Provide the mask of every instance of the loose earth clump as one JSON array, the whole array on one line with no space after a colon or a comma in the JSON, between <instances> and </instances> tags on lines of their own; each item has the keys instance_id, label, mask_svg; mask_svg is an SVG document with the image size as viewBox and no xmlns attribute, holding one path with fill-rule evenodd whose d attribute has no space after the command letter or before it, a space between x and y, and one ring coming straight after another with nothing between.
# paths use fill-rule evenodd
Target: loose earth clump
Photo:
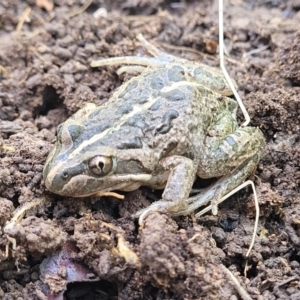
<instances>
[{"instance_id":1,"label":"loose earth clump","mask_svg":"<svg viewBox=\"0 0 300 300\"><path fill-rule=\"evenodd\" d=\"M221 204L217 217L207 214L196 223L193 216L173 218L157 213L150 214L141 228L130 215L160 198L160 193L144 188L125 194L125 201L108 198L77 198L59 197L46 191L42 182L42 170L58 125L88 102L100 105L106 102L117 87L130 78L128 74L117 76L115 66L92 70L89 65L91 61L99 58L129 55L147 55L135 37L139 32L164 51L213 66L218 66L217 45L218 37L217 2L195 1L172 3L165 1L95 1L85 10L79 11L82 1L26 1L15 0L0 2L0 267L0 299L105 299L239 299L238 285L253 299L299 299L300 198L299 194L300 174L300 104L299 54L300 34L297 30L300 19L298 1L268 1L225 3L225 35L226 49L230 56L226 58L228 71L238 84L239 90L251 117L251 125L261 128L268 143L256 173L256 183L261 209L258 235L248 261L245 256L251 241L254 221L254 206L250 191L243 191ZM22 208L29 202L39 203L23 217ZM5 224L12 220L14 211L21 215L9 229L4 230ZM206 186L211 182L200 180L195 183L196 188ZM237 278L239 285L234 284L227 270ZM99 7L103 8L97 18L92 15Z\"/></svg>"}]
</instances>

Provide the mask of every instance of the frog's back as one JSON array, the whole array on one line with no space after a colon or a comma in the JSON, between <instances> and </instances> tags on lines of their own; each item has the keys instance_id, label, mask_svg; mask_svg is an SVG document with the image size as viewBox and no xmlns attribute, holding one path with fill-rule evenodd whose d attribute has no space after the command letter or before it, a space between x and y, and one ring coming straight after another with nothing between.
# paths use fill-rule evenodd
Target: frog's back
<instances>
[{"instance_id":1,"label":"frog's back","mask_svg":"<svg viewBox=\"0 0 300 300\"><path fill-rule=\"evenodd\" d=\"M165 151L181 155L189 149L190 154L185 154L188 156L192 155L197 147L202 143L206 130L212 121L213 116L220 108L220 101L211 95L212 91L196 83L182 67L173 64L168 67L151 70L131 79L120 87L106 104L99 107L90 113L81 121L85 129L84 133L77 137L73 146L82 148L82 144L97 146L108 146L118 149L135 149L147 147L160 151L159 156L166 155Z\"/></svg>"}]
</instances>

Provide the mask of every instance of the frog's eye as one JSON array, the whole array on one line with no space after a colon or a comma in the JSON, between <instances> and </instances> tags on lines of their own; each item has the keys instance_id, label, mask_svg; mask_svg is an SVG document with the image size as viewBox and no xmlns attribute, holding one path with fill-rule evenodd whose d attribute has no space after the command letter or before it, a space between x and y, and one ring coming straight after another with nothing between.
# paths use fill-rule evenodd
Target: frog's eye
<instances>
[{"instance_id":1,"label":"frog's eye","mask_svg":"<svg viewBox=\"0 0 300 300\"><path fill-rule=\"evenodd\" d=\"M111 157L103 156L96 156L90 160L88 164L90 170L92 174L99 176L103 176L110 172L112 168L113 164L112 159Z\"/></svg>"}]
</instances>

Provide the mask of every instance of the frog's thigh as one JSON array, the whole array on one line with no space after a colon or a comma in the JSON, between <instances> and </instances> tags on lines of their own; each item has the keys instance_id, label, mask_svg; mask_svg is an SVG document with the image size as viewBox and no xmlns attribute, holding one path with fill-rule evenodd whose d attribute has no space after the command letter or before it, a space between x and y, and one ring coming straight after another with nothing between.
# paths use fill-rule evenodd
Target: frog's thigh
<instances>
[{"instance_id":1,"label":"frog's thigh","mask_svg":"<svg viewBox=\"0 0 300 300\"><path fill-rule=\"evenodd\" d=\"M176 204L180 204L185 205L185 201L188 197L191 189L194 182L196 170L194 164L192 160L188 158L179 156L170 156L162 161L161 164L165 170L170 170L170 172L167 183L165 187L164 192L162 196L162 201L172 202L176 205Z\"/></svg>"},{"instance_id":2,"label":"frog's thigh","mask_svg":"<svg viewBox=\"0 0 300 300\"><path fill-rule=\"evenodd\" d=\"M261 156L262 149L264 144L264 138L260 130L255 127L244 127L238 129L221 140L219 140L215 137L210 137L206 139L205 148L197 170L197 175L202 178L219 177L230 173L247 161L253 159L257 164Z\"/></svg>"}]
</instances>

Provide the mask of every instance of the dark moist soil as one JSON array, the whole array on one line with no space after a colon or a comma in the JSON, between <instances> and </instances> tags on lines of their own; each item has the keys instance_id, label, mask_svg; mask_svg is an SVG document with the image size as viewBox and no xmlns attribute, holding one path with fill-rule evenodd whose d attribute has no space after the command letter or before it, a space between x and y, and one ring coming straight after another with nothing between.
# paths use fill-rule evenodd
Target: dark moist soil
<instances>
[{"instance_id":1,"label":"dark moist soil","mask_svg":"<svg viewBox=\"0 0 300 300\"><path fill-rule=\"evenodd\" d=\"M214 66L218 65L217 1L188 1L138 0L114 1L94 0L84 12L76 10L88 1L44 0L37 1L3 0L0 5L0 259L0 299L63 299L85 299L241 299L237 289L224 270L229 269L252 299L300 299L300 198L299 194L300 172L300 105L300 4L299 0L265 1L225 1L225 41L228 54L226 61L228 71L238 84L239 90L251 117L251 124L262 129L267 142L264 155L258 167L255 180L261 208L259 227L254 246L246 266L246 254L251 240L255 213L250 190L241 192L221 205L218 216L208 214L196 222L192 216L172 219L166 215L155 213L149 215L141 229L131 215L160 197L159 193L144 188L127 194L124 201L109 198L79 199L59 197L46 191L42 181L42 169L49 150L53 147L56 127L89 101L102 105L129 75L117 76L115 67L93 69L88 65L93 59L126 55L148 55L135 38L138 33L167 52ZM12 226L4 231L4 226L12 217L14 210L28 202L39 203L34 209L30 209L24 217L11 222ZM92 14L101 6L103 11L96 19ZM8 243L8 237L16 239L16 248Z\"/></svg>"}]
</instances>

